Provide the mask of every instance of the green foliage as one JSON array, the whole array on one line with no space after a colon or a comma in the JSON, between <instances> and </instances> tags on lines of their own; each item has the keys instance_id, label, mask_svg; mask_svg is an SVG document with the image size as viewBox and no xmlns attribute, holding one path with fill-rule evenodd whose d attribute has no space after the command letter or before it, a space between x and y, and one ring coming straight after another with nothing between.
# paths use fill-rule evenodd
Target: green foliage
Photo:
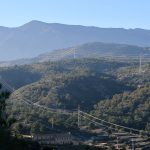
<instances>
[{"instance_id":1,"label":"green foliage","mask_svg":"<svg viewBox=\"0 0 150 150\"><path fill-rule=\"evenodd\" d=\"M30 65L31 66L21 66L21 70L28 70L28 72L33 72L37 74L40 74L40 78L36 82L32 81L32 83L22 87L12 94L8 104L8 112L13 117L17 118L18 122L12 127L17 131L22 133L37 132L44 132L51 131L51 121L53 117L55 126L60 128L63 126L67 128L72 127L72 128L76 127L75 116L68 118L64 116L51 113L34 107L30 107L23 102L22 99L26 99L35 103L51 108L68 109L72 109L77 108L78 104L80 104L81 108L88 111L92 109L94 105L100 101L103 101L96 106L95 111L96 115L108 120L114 122L128 126L136 126L134 127L145 129L145 128L149 129L149 120L146 115L149 110L147 102L145 105L143 98L141 101L135 99L137 95L128 97L133 94L131 93L137 88L138 84L149 85L150 76L146 75L149 72L148 65L143 65L144 73L143 71L140 75L136 74L138 71L138 63L125 62L121 62L117 60L109 60L100 58L98 59L79 59L63 61L53 62L48 62ZM147 110L147 112L143 111L140 114L139 107ZM141 89L138 89L134 92L139 93ZM19 72L19 77L24 72ZM124 103L121 101L123 96ZM21 124L22 128L19 128Z\"/></svg>"},{"instance_id":2,"label":"green foliage","mask_svg":"<svg viewBox=\"0 0 150 150\"><path fill-rule=\"evenodd\" d=\"M114 93L119 93L125 90L129 90L133 89L120 82L118 82L114 76L107 74L111 71L127 65L126 63L114 62L104 60L100 59L85 59L81 60L77 60L73 61L74 60L55 62L50 62L39 64L32 65L32 71L38 72L44 74L42 78L36 82L19 89L11 98L11 99L15 100L23 98L29 99L33 102L37 102L40 104L50 107L76 108L78 104L86 108L91 108L95 103L98 99L102 99L107 97L111 97Z\"/></svg>"},{"instance_id":3,"label":"green foliage","mask_svg":"<svg viewBox=\"0 0 150 150\"><path fill-rule=\"evenodd\" d=\"M14 88L17 89L25 85L29 84L38 80L41 78L41 74L34 71L28 66L21 67L17 66L13 66L15 67L1 68L0 69L0 74L3 79L10 85Z\"/></svg>"},{"instance_id":4,"label":"green foliage","mask_svg":"<svg viewBox=\"0 0 150 150\"><path fill-rule=\"evenodd\" d=\"M11 128L10 128L12 124L14 121L14 120L9 118L6 113L5 110L6 106L6 102L5 102L6 100L9 96L9 92L3 92L1 91L0 94L0 149L3 150L32 150L36 149L36 150L40 149L39 145L35 143L29 142L27 142L22 139L16 138L18 137L13 137L12 134ZM0 89L1 89L1 85L0 84Z\"/></svg>"},{"instance_id":5,"label":"green foliage","mask_svg":"<svg viewBox=\"0 0 150 150\"><path fill-rule=\"evenodd\" d=\"M139 67L138 65L136 66L133 64L132 68L131 66L123 68L118 69L118 70L119 71L115 72L118 79L119 79L125 83L131 86L137 87L139 86L143 87L144 86L149 86L150 84L150 64L148 63L144 64L143 63L142 68L140 74L139 71Z\"/></svg>"},{"instance_id":6,"label":"green foliage","mask_svg":"<svg viewBox=\"0 0 150 150\"><path fill-rule=\"evenodd\" d=\"M41 78L37 81L31 84L29 84L17 90L10 98L8 108L8 113L19 120L19 124L14 125L14 129L21 133L32 132L44 132L51 129L51 119L54 118L55 122L55 126L63 125L68 127L67 123L68 124L73 127L75 126L75 122L71 119L68 119L64 116L59 116L36 109L25 105L22 101L24 98L35 103L46 106L51 108L70 109L76 109L80 103L82 109L90 110L93 106L99 99L110 98L115 94L123 92L125 90L132 90L132 88L116 80L115 76L111 76L111 71L116 70L120 67L123 67L129 65L126 63L124 63L102 59L80 59L78 60L71 60L55 62L49 62L37 64L34 64L30 66L25 66L24 70L30 70L30 71L41 75ZM20 123L22 124L23 128L20 128ZM23 65L21 69L23 71ZM20 76L22 74L20 71Z\"/></svg>"},{"instance_id":7,"label":"green foliage","mask_svg":"<svg viewBox=\"0 0 150 150\"><path fill-rule=\"evenodd\" d=\"M148 86L149 87L140 88L132 92L128 93L124 92L125 93L121 94L114 95L112 99L105 100L101 101L96 105L94 110L93 113L97 116L107 120L113 122L127 126L128 126L140 129L144 129L150 131L149 129L150 113L150 87Z\"/></svg>"}]
</instances>

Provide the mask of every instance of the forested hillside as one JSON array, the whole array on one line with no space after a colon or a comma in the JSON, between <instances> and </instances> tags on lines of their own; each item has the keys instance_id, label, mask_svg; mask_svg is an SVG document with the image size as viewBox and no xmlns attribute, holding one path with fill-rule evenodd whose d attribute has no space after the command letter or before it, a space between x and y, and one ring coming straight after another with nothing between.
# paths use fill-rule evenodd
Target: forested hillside
<instances>
[{"instance_id":1,"label":"forested hillside","mask_svg":"<svg viewBox=\"0 0 150 150\"><path fill-rule=\"evenodd\" d=\"M25 85L29 84L38 80L41 78L41 74L38 72L36 72L29 67L26 66L22 67L15 66L13 67L0 68L0 77L4 80L11 86L16 89L17 89Z\"/></svg>"},{"instance_id":2,"label":"forested hillside","mask_svg":"<svg viewBox=\"0 0 150 150\"><path fill-rule=\"evenodd\" d=\"M51 61L63 59L73 59L74 57L79 58L95 58L107 56L108 57L131 57L133 56L138 58L140 54L146 55L150 55L149 47L142 47L130 45L123 44L105 43L98 42L94 42L92 43L88 43L81 45L76 46L68 48L56 50L53 51L48 53L42 54L35 58L35 61L42 62L51 60Z\"/></svg>"},{"instance_id":3,"label":"forested hillside","mask_svg":"<svg viewBox=\"0 0 150 150\"><path fill-rule=\"evenodd\" d=\"M48 62L40 63L29 65L18 66L10 67L1 67L0 70L0 74L3 79L14 88L18 88L31 83L38 81L43 78L50 75L56 75L54 74L64 73L66 74L72 72L76 70L79 70L78 67L82 73L82 68L85 70L89 70L93 72L100 73L104 73L112 71L124 66L128 66L128 63L123 62L119 62L111 60L109 61L105 59L78 59L74 60L66 60L54 62Z\"/></svg>"},{"instance_id":4,"label":"forested hillside","mask_svg":"<svg viewBox=\"0 0 150 150\"><path fill-rule=\"evenodd\" d=\"M37 102L43 105L49 106L72 108L76 108L79 104L85 108L91 108L95 103L98 99L102 99L108 97L110 97L116 93L122 92L126 90L131 90L132 88L123 84L109 73L113 70L118 69L118 67L126 66L128 64L126 63L115 62L98 59L87 59L83 60L73 60L56 62L52 62L37 64L30 66L30 70L35 72L41 74L42 77L34 83L27 85L19 89L15 92L11 98L15 100L23 98L26 98L33 102Z\"/></svg>"},{"instance_id":5,"label":"forested hillside","mask_svg":"<svg viewBox=\"0 0 150 150\"><path fill-rule=\"evenodd\" d=\"M50 130L51 117L54 117L56 125L65 124L62 122L68 122L67 118L53 114L50 112L46 112L33 107L29 107L26 103L23 102L24 99L50 108L71 109L75 108L75 110L80 103L82 109L89 110L93 108L93 105L99 101L99 99L110 98L116 93L121 93L125 90L132 91L133 87L128 86L120 81L118 81L116 77L112 75L112 71L114 71L121 67L129 66L129 63L103 59L79 59L75 60L72 60L53 62L40 63L36 64L9 68L1 69L2 74L7 73L10 75L5 76L5 80L15 86L18 80L21 84L26 86L20 86L20 88L12 94L8 103L8 113L13 117L17 118L18 122L13 126L22 132L37 131L41 131ZM29 77L28 74L24 74L24 72L29 72L38 75L39 79L33 78L32 83L26 85L22 76L26 75L25 79ZM13 75L16 71L17 75L15 79ZM75 122L69 122L69 124L73 124Z\"/></svg>"},{"instance_id":6,"label":"forested hillside","mask_svg":"<svg viewBox=\"0 0 150 150\"><path fill-rule=\"evenodd\" d=\"M74 72L74 75L72 74L63 75L63 74L56 75L55 77L50 76L46 79L40 80L40 81L24 87L15 92L18 94L11 97L15 100L20 100L23 98L25 98L33 102L37 102L42 105L46 105L46 106L50 107L54 106L60 108L64 107L69 109L73 108L77 108L78 105L81 105L82 108L86 108L86 109L90 108L96 103L98 99L102 99L108 97L112 97L114 94L123 92L124 91L129 91L133 88L128 87L125 85L117 81L111 76L110 76L103 74L93 74L86 72L82 71L83 74L80 74L81 70L80 72Z\"/></svg>"},{"instance_id":7,"label":"forested hillside","mask_svg":"<svg viewBox=\"0 0 150 150\"><path fill-rule=\"evenodd\" d=\"M123 125L136 128L141 130L142 129L146 129L144 130L150 131L150 87L148 86L149 87L140 88L132 92L125 92L121 94L115 94L112 99L108 99L102 100L96 105L95 105L93 113L97 116L109 121L117 123Z\"/></svg>"},{"instance_id":8,"label":"forested hillside","mask_svg":"<svg viewBox=\"0 0 150 150\"><path fill-rule=\"evenodd\" d=\"M4 76L6 80L15 84L14 79L10 75L17 71L18 75L16 81L21 81L21 75L28 70L28 73L33 73L39 76L38 78L34 78L30 84L24 84L24 79L22 86L12 94L8 103L8 112L19 121L13 127L22 132L42 132L51 130L51 119L54 118L56 126L61 127L69 124L73 126L75 122L71 118L69 119L64 116L60 116L60 115L33 107L26 104L24 100L49 108L56 109L64 109L71 110L76 109L79 104L82 110L91 111L95 105L94 113L99 117L103 117L107 120L128 126L132 126L134 122L136 128L140 128L145 129L149 128L149 94L149 78L148 74L149 70L149 65L141 65L145 72L138 73L138 62L123 61L111 59L94 58L96 59L78 59L61 61L40 63L17 67L8 68L0 71L3 73L7 72L10 76ZM137 88L141 84L143 88ZM143 114L139 114L141 110ZM25 75L27 79L29 76Z\"/></svg>"},{"instance_id":9,"label":"forested hillside","mask_svg":"<svg viewBox=\"0 0 150 150\"><path fill-rule=\"evenodd\" d=\"M127 67L119 69L118 70L116 73L116 75L118 79L123 81L125 83L129 85L142 87L150 85L150 63L146 63L142 65L140 71L139 70L138 64L137 66L132 65L134 66L130 67Z\"/></svg>"},{"instance_id":10,"label":"forested hillside","mask_svg":"<svg viewBox=\"0 0 150 150\"><path fill-rule=\"evenodd\" d=\"M148 47L143 47L131 45L123 44L108 43L96 42L91 42L93 43L88 43L75 46L62 49L58 49L45 53L41 54L36 57L28 59L23 59L8 61L0 62L0 67L2 66L7 67L5 66L10 66L21 65L38 63L42 62L57 61L70 59L77 58L75 59L90 58L98 58L107 57L110 59L114 58L115 59L122 58L127 60L128 58L132 58L139 59L139 55L141 55L145 58L142 59L148 59L150 55L150 48Z\"/></svg>"}]
</instances>

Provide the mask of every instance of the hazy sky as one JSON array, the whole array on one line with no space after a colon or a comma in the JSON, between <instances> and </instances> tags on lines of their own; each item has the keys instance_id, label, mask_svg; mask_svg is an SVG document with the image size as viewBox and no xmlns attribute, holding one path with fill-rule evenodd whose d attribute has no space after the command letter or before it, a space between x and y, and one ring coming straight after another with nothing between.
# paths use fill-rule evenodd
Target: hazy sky
<instances>
[{"instance_id":1,"label":"hazy sky","mask_svg":"<svg viewBox=\"0 0 150 150\"><path fill-rule=\"evenodd\" d=\"M21 25L32 20L38 20L51 23L58 22L56 23L72 24L76 24L92 26L91 25L102 27L114 27L137 28L143 28L150 29L150 0L0 0L0 26L7 26L12 27Z\"/></svg>"}]
</instances>

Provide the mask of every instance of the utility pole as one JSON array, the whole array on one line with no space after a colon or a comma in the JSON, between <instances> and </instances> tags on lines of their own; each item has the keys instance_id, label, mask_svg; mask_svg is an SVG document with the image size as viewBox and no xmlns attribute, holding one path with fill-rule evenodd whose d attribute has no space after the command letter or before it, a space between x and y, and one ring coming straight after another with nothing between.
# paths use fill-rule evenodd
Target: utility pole
<instances>
[{"instance_id":1,"label":"utility pole","mask_svg":"<svg viewBox=\"0 0 150 150\"><path fill-rule=\"evenodd\" d=\"M54 127L54 118L52 118L51 120L52 130Z\"/></svg>"},{"instance_id":2,"label":"utility pole","mask_svg":"<svg viewBox=\"0 0 150 150\"><path fill-rule=\"evenodd\" d=\"M142 58L140 54L139 60L140 58L139 63L139 74L141 74L142 68L141 64L142 66Z\"/></svg>"},{"instance_id":3,"label":"utility pole","mask_svg":"<svg viewBox=\"0 0 150 150\"><path fill-rule=\"evenodd\" d=\"M135 147L133 137L132 140L132 150L135 150Z\"/></svg>"},{"instance_id":4,"label":"utility pole","mask_svg":"<svg viewBox=\"0 0 150 150\"><path fill-rule=\"evenodd\" d=\"M119 145L118 136L117 137L117 150L119 149Z\"/></svg>"},{"instance_id":5,"label":"utility pole","mask_svg":"<svg viewBox=\"0 0 150 150\"><path fill-rule=\"evenodd\" d=\"M74 47L73 52L73 56L75 60L76 57L76 51Z\"/></svg>"},{"instance_id":6,"label":"utility pole","mask_svg":"<svg viewBox=\"0 0 150 150\"><path fill-rule=\"evenodd\" d=\"M78 127L80 127L80 105L78 105Z\"/></svg>"}]
</instances>

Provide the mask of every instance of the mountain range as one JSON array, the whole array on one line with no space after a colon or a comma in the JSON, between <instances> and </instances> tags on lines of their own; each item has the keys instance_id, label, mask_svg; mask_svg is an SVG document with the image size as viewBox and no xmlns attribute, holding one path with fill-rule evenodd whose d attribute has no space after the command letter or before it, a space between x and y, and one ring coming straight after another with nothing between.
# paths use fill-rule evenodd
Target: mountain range
<instances>
[{"instance_id":1,"label":"mountain range","mask_svg":"<svg viewBox=\"0 0 150 150\"><path fill-rule=\"evenodd\" d=\"M149 59L150 53L150 48L146 47L142 47L129 45L124 44L106 43L98 42L94 42L92 43L88 43L72 47L68 48L61 49L55 50L54 51L41 54L38 56L33 58L23 59L19 59L17 60L0 62L0 67L12 66L17 65L21 65L38 63L51 61L55 61L71 59L91 58L108 57L112 59L118 58L125 59L132 58L137 59L141 55L143 60Z\"/></svg>"},{"instance_id":2,"label":"mountain range","mask_svg":"<svg viewBox=\"0 0 150 150\"><path fill-rule=\"evenodd\" d=\"M103 28L91 26L72 25L68 25L55 23L46 23L38 21L32 21L30 22L25 24L21 26L12 28L4 27L0 26L0 61L13 60L23 58L29 58L38 56L38 55L46 52L50 52L53 50L71 47L84 44L87 43L97 42L112 43L118 43L122 44L135 45L145 47L149 47L150 45L149 40L150 42L150 30L138 29L134 29L112 28Z\"/></svg>"}]
</instances>

